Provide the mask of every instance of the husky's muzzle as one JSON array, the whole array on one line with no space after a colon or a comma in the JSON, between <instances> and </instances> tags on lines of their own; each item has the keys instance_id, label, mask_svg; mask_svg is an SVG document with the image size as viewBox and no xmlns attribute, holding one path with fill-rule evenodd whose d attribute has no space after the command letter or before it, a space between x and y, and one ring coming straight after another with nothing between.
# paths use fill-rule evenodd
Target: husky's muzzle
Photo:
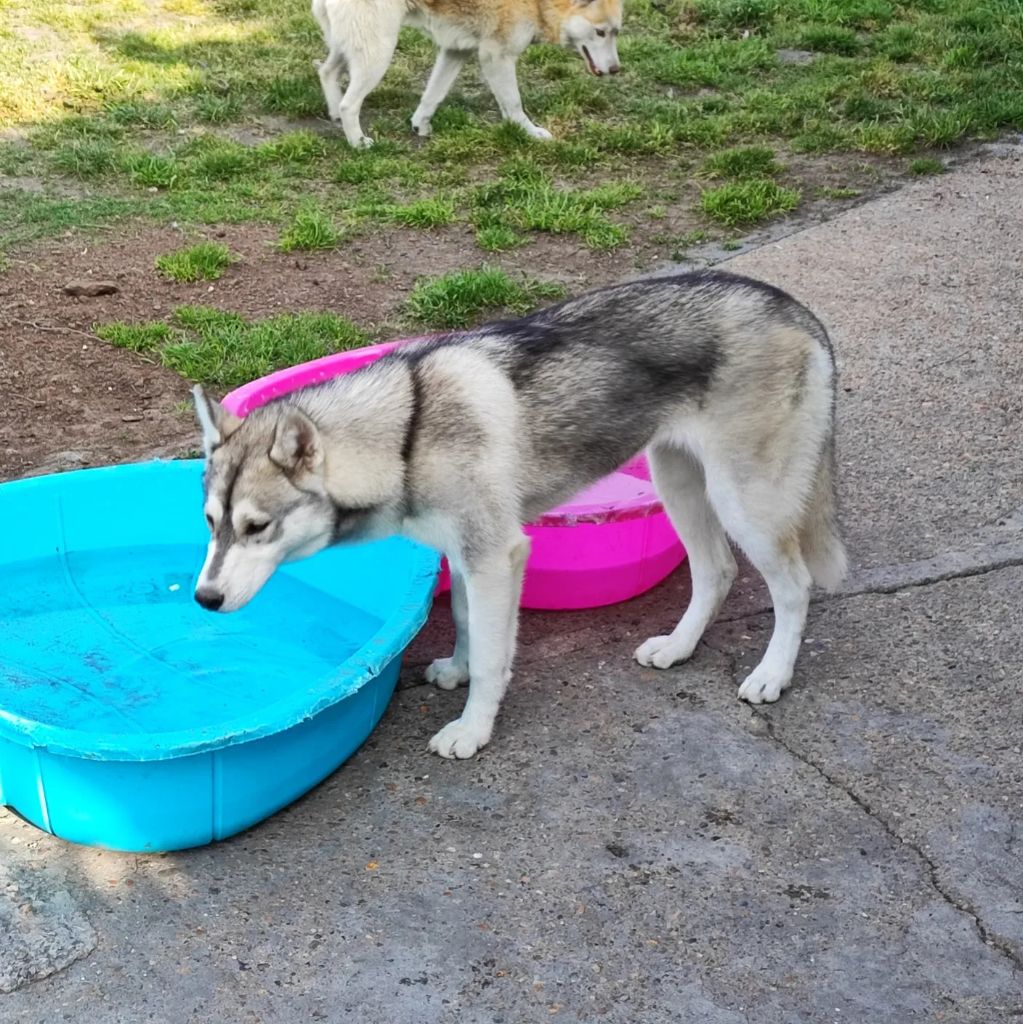
<instances>
[{"instance_id":1,"label":"husky's muzzle","mask_svg":"<svg viewBox=\"0 0 1023 1024\"><path fill-rule=\"evenodd\" d=\"M604 68L600 67L591 52L589 47L583 45L580 47L581 53L585 60L589 71L595 76L600 77L605 74L614 75L618 74L621 69L616 52L613 52L613 60L607 64Z\"/></svg>"},{"instance_id":2,"label":"husky's muzzle","mask_svg":"<svg viewBox=\"0 0 1023 1024\"><path fill-rule=\"evenodd\" d=\"M204 608L210 611L216 611L220 609L224 602L224 594L214 589L206 587L200 587L196 589L194 596L196 601Z\"/></svg>"}]
</instances>

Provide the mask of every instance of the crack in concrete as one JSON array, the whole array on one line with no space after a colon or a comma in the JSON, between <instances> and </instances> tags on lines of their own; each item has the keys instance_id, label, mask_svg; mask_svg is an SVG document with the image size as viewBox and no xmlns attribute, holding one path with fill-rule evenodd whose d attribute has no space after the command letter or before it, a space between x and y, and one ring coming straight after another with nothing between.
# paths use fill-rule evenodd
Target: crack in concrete
<instances>
[{"instance_id":1,"label":"crack in concrete","mask_svg":"<svg viewBox=\"0 0 1023 1024\"><path fill-rule=\"evenodd\" d=\"M1014 538L1009 541L986 546L983 550L986 557L977 558L977 552L959 551L936 557L907 563L898 563L857 571L852 574L848 584L836 593L816 593L811 600L811 605L835 603L854 597L869 595L888 595L945 582L982 576L1008 568L1023 567L1023 538ZM733 623L768 613L773 609L770 601L762 601L744 609L720 615L715 621Z\"/></svg>"},{"instance_id":2,"label":"crack in concrete","mask_svg":"<svg viewBox=\"0 0 1023 1024\"><path fill-rule=\"evenodd\" d=\"M891 839L908 848L926 868L929 882L934 891L953 909L970 918L979 937L986 946L996 951L1012 964L1015 971L1023 971L1023 957L1008 940L994 932L984 921L979 912L963 897L956 894L946 887L941 878L938 865L913 841L902 836L892 825L852 788L833 776L821 765L786 742L775 730L774 723L769 715L754 710L753 715L765 723L767 736L775 742L792 757L813 770L831 787L837 789L847 797L870 818L878 823Z\"/></svg>"},{"instance_id":3,"label":"crack in concrete","mask_svg":"<svg viewBox=\"0 0 1023 1024\"><path fill-rule=\"evenodd\" d=\"M953 580L981 576L1007 568L1023 566L1023 540L1015 540L1005 544L993 545L987 548L988 557L975 561L970 560L967 552L958 552L932 559L862 571L854 575L850 585L831 597L834 601L864 594L893 594L901 591Z\"/></svg>"}]
</instances>

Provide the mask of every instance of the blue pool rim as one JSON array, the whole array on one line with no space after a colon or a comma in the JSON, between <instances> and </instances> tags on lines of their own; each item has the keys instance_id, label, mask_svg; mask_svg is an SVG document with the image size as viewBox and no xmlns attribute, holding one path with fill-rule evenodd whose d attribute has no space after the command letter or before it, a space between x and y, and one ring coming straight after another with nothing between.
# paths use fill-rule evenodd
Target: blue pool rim
<instances>
[{"instance_id":1,"label":"blue pool rim","mask_svg":"<svg viewBox=\"0 0 1023 1024\"><path fill-rule=\"evenodd\" d=\"M0 803L58 839L94 847L137 853L169 852L202 846L235 836L297 800L339 768L372 734L391 701L405 649L426 620L433 598L439 559L434 551L396 537L382 542L402 564L402 582L392 589L388 579L377 577L376 593L384 602L366 639L323 674L309 674L294 692L235 717L195 723L193 730L111 735L17 717L0 707ZM0 523L10 536L23 536L25 546L9 553L4 564L15 565L82 549L63 502L77 480L86 480L77 498L116 495L119 484L105 488L103 475L117 473L130 482L132 473L169 473L167 493L196 504L169 529L184 533L188 545L201 549L205 530L202 522L201 461L138 463L0 483ZM124 521L128 545L147 542L145 516L137 516L133 541L131 519ZM376 562L372 544L355 554L353 564L365 567ZM25 516L35 513L45 528L27 529Z\"/></svg>"},{"instance_id":2,"label":"blue pool rim","mask_svg":"<svg viewBox=\"0 0 1023 1024\"><path fill-rule=\"evenodd\" d=\"M313 689L296 687L296 694L223 724L218 735L196 739L193 730L160 734L160 747L153 746L151 737L118 735L113 741L106 735L24 720L0 709L0 738L20 745L42 749L52 754L91 760L130 762L162 761L226 748L282 733L310 719L371 683L397 659L426 622L433 600L433 592L439 568L439 555L431 549L407 540L412 565L406 589L381 627L338 667L336 672ZM0 495L64 486L68 480L88 474L95 479L107 475L157 471L193 474L199 487L202 460L155 460L29 478L0 484ZM196 505L200 508L201 492L196 490Z\"/></svg>"}]
</instances>

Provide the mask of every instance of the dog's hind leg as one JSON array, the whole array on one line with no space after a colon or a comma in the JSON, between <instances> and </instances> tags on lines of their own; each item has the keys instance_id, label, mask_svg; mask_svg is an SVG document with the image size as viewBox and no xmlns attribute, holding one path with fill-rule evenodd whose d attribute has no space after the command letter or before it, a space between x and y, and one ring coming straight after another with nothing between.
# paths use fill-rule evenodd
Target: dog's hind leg
<instances>
[{"instance_id":1,"label":"dog's hind leg","mask_svg":"<svg viewBox=\"0 0 1023 1024\"><path fill-rule=\"evenodd\" d=\"M655 487L673 524L686 546L692 582L691 600L683 616L670 635L651 637L637 649L634 656L639 663L648 667L667 668L690 657L707 627L716 615L735 578L736 564L720 521L707 499L704 469L690 451L667 445L658 445L651 448L648 455Z\"/></svg>"},{"instance_id":2,"label":"dog's hind leg","mask_svg":"<svg viewBox=\"0 0 1023 1024\"><path fill-rule=\"evenodd\" d=\"M520 125L531 137L542 140L551 140L552 136L550 132L534 124L525 113L522 106L516 73L516 61L514 56L510 56L502 50L481 46L479 53L482 74L497 102L504 118Z\"/></svg>"},{"instance_id":3,"label":"dog's hind leg","mask_svg":"<svg viewBox=\"0 0 1023 1024\"><path fill-rule=\"evenodd\" d=\"M477 561L467 569L465 578L468 608L470 685L468 698L461 717L442 728L430 741L430 749L446 758L468 758L489 742L498 710L511 675L522 577L529 546L527 538L519 534L498 552Z\"/></svg>"},{"instance_id":4,"label":"dog's hind leg","mask_svg":"<svg viewBox=\"0 0 1023 1024\"><path fill-rule=\"evenodd\" d=\"M339 77L344 61L343 54L336 44L330 48L326 59L315 63L327 106L328 114L331 120L336 122L340 120L340 107L342 96Z\"/></svg>"},{"instance_id":5,"label":"dog's hind leg","mask_svg":"<svg viewBox=\"0 0 1023 1024\"><path fill-rule=\"evenodd\" d=\"M423 138L431 134L431 118L448 93L468 57L468 52L446 49L440 49L427 84L416 110L411 119L412 129Z\"/></svg>"},{"instance_id":6,"label":"dog's hind leg","mask_svg":"<svg viewBox=\"0 0 1023 1024\"><path fill-rule=\"evenodd\" d=\"M328 6L325 0L313 0L312 13L320 27L328 50L327 58L323 61L317 60L313 62L318 74L327 107L328 115L332 121L338 121L340 117L340 106L342 95L339 78L345 59L340 40L332 31Z\"/></svg>"},{"instance_id":7,"label":"dog's hind leg","mask_svg":"<svg viewBox=\"0 0 1023 1024\"><path fill-rule=\"evenodd\" d=\"M743 478L729 467L705 463L710 501L724 526L764 578L773 603L775 623L773 632L763 659L739 687L738 697L752 703L773 702L790 683L799 651L809 603L811 575L801 552L799 533L799 486L795 480L769 481L760 477Z\"/></svg>"},{"instance_id":8,"label":"dog's hind leg","mask_svg":"<svg viewBox=\"0 0 1023 1024\"><path fill-rule=\"evenodd\" d=\"M454 651L451 657L436 659L426 668L425 679L443 689L454 689L469 679L469 630L468 603L465 579L461 572L451 566L451 606L455 629L455 642Z\"/></svg>"},{"instance_id":9,"label":"dog's hind leg","mask_svg":"<svg viewBox=\"0 0 1023 1024\"><path fill-rule=\"evenodd\" d=\"M363 30L346 46L345 53L349 69L349 83L340 102L337 115L350 145L354 148L369 148L374 141L363 133L360 120L361 108L365 99L379 83L388 69L396 47L402 22L402 10L393 11L375 7L373 32ZM321 83L324 74L321 67ZM350 28L350 35L356 35Z\"/></svg>"}]
</instances>

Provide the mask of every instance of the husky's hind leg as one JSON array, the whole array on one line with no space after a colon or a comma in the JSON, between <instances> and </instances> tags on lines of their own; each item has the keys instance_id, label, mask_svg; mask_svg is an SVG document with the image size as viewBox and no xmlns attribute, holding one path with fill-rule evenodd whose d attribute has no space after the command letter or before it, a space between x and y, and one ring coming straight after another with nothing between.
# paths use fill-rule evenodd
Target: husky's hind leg
<instances>
[{"instance_id":1,"label":"husky's hind leg","mask_svg":"<svg viewBox=\"0 0 1023 1024\"><path fill-rule=\"evenodd\" d=\"M360 120L361 108L365 99L379 83L390 65L399 36L402 20L402 8L390 9L383 5L374 8L372 26L346 25L344 31L350 36L344 51L349 69L349 84L340 102L335 120L339 119L349 144L354 148L368 148L374 141L363 133ZM341 38L335 23L332 29L335 41ZM320 73L323 82L324 72L321 66ZM331 42L332 53L335 44ZM346 17L353 18L349 12Z\"/></svg>"},{"instance_id":2,"label":"husky's hind leg","mask_svg":"<svg viewBox=\"0 0 1023 1024\"><path fill-rule=\"evenodd\" d=\"M430 749L446 758L469 758L489 742L498 710L510 677L517 631L518 607L525 564L529 549L528 539L520 533L503 548L468 567L465 576L468 612L469 642L468 648L470 679L469 695L461 717L445 726L430 741Z\"/></svg>"},{"instance_id":3,"label":"husky's hind leg","mask_svg":"<svg viewBox=\"0 0 1023 1024\"><path fill-rule=\"evenodd\" d=\"M736 576L736 564L723 529L707 498L704 472L696 458L687 450L663 444L650 448L648 456L656 489L672 522L686 546L692 581L692 595L687 609L671 635L651 637L636 650L634 657L643 666L667 668L690 657L708 625L716 615Z\"/></svg>"},{"instance_id":4,"label":"husky's hind leg","mask_svg":"<svg viewBox=\"0 0 1023 1024\"><path fill-rule=\"evenodd\" d=\"M774 702L790 683L799 651L809 603L811 576L801 552L799 536L802 503L796 480L783 480L774 483L762 478L743 479L728 466L707 464L708 495L722 523L765 580L773 603L775 625L765 656L739 688L738 697L753 703Z\"/></svg>"},{"instance_id":5,"label":"husky's hind leg","mask_svg":"<svg viewBox=\"0 0 1023 1024\"><path fill-rule=\"evenodd\" d=\"M330 119L337 122L340 118L340 106L342 97L339 76L345 61L340 39L333 33L326 0L313 0L312 13L320 26L328 51L327 59L314 62L320 81Z\"/></svg>"},{"instance_id":6,"label":"husky's hind leg","mask_svg":"<svg viewBox=\"0 0 1023 1024\"><path fill-rule=\"evenodd\" d=\"M434 66L417 108L411 119L412 128L421 138L431 135L431 118L450 90L469 54L465 52L446 49L440 49Z\"/></svg>"}]
</instances>

